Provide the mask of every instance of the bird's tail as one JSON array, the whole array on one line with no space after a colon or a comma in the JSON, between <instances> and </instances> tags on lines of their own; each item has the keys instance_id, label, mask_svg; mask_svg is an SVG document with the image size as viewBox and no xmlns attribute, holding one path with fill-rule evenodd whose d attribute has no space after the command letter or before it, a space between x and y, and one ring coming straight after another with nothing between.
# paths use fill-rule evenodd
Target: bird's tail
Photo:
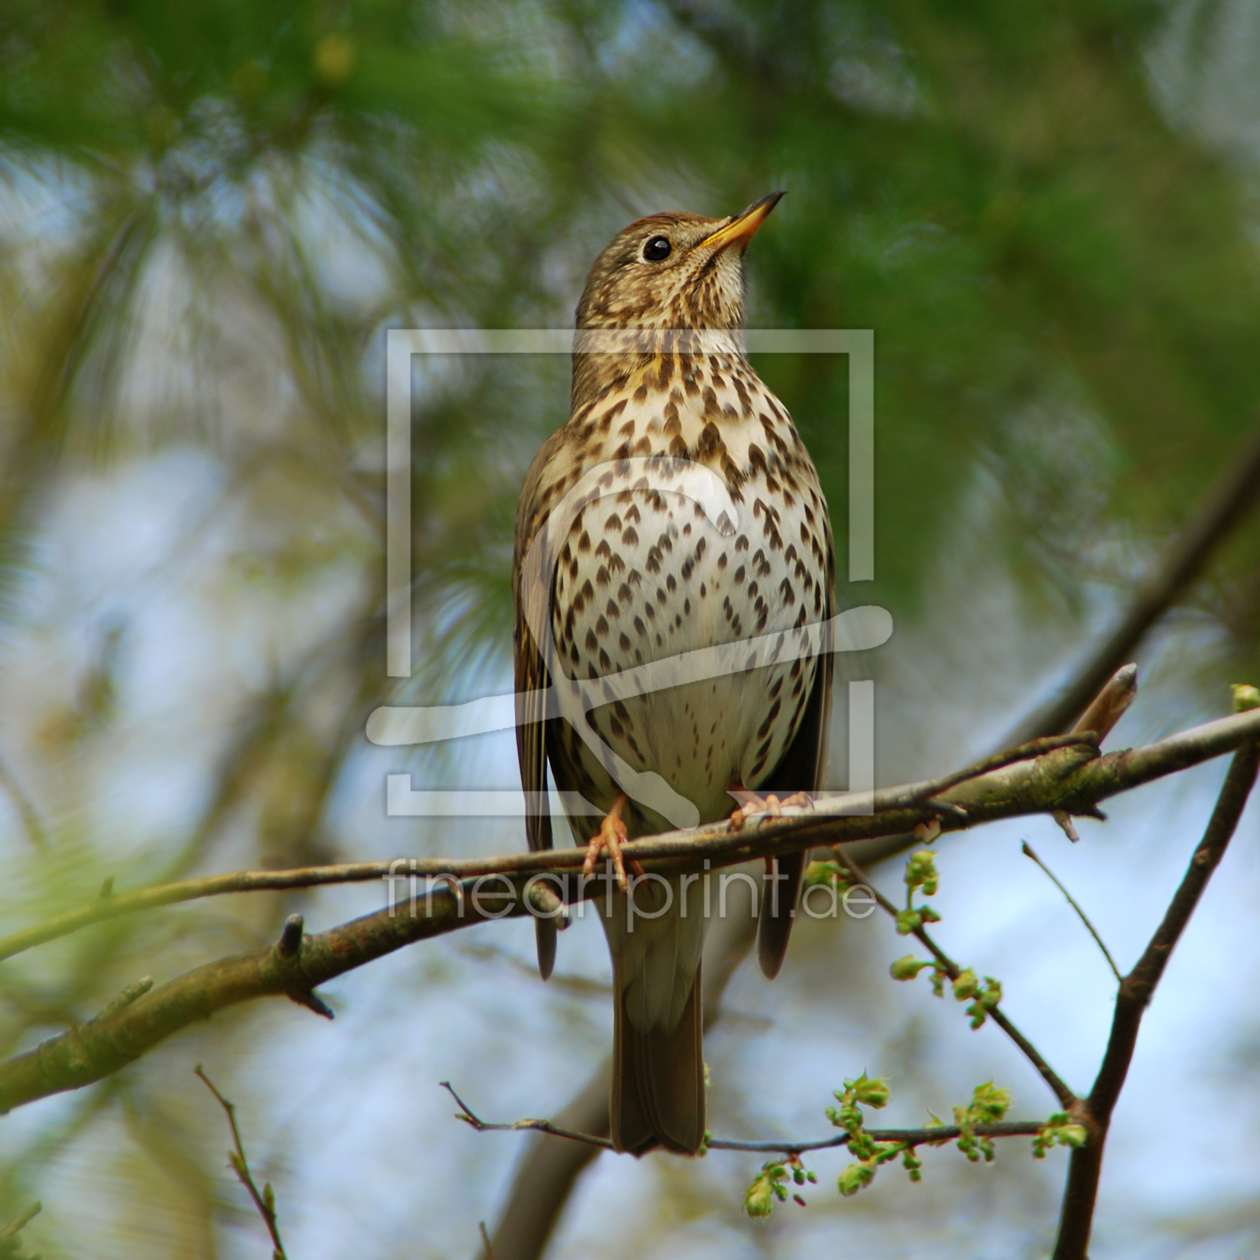
<instances>
[{"instance_id":1,"label":"bird's tail","mask_svg":"<svg viewBox=\"0 0 1260 1260\"><path fill-rule=\"evenodd\" d=\"M615 997L613 1072L611 1099L611 1136L615 1149L640 1154L659 1146L684 1154L695 1154L702 1144L705 1130L705 1098L700 977L700 962L706 926L707 881L690 890L681 877L659 879L651 884L637 881L631 899L622 894L601 899L604 923L613 960Z\"/></svg>"},{"instance_id":2,"label":"bird's tail","mask_svg":"<svg viewBox=\"0 0 1260 1260\"><path fill-rule=\"evenodd\" d=\"M659 1145L681 1154L694 1155L702 1145L706 1125L700 973L697 966L679 1021L671 1027L659 1024L642 1031L633 1025L627 1009L627 991L620 990L615 1010L611 1114L611 1137L615 1150L641 1155Z\"/></svg>"}]
</instances>

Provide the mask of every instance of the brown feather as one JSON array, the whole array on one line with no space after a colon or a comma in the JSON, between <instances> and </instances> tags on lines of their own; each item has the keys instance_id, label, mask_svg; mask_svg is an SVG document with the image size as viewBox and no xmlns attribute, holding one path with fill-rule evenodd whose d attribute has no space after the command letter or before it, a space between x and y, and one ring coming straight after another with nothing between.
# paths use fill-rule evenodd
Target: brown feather
<instances>
[{"instance_id":1,"label":"brown feather","mask_svg":"<svg viewBox=\"0 0 1260 1260\"><path fill-rule=\"evenodd\" d=\"M703 1143L706 1119L702 1034L701 973L698 967L680 1022L671 1029L655 1028L645 1034L634 1028L626 1011L624 990L619 996L614 1017L614 1042L610 1132L615 1149L639 1156L659 1146L680 1154L695 1155Z\"/></svg>"}]
</instances>

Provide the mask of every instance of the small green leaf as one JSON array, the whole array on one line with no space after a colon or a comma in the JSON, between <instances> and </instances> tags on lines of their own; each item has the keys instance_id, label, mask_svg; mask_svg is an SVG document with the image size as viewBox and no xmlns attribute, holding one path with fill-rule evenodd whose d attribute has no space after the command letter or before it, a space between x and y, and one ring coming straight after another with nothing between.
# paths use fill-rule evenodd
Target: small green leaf
<instances>
[{"instance_id":1,"label":"small green leaf","mask_svg":"<svg viewBox=\"0 0 1260 1260\"><path fill-rule=\"evenodd\" d=\"M891 963L890 972L892 978L901 981L911 980L915 979L923 968L931 965L930 961L917 959L912 955L907 955Z\"/></svg>"},{"instance_id":2,"label":"small green leaf","mask_svg":"<svg viewBox=\"0 0 1260 1260\"><path fill-rule=\"evenodd\" d=\"M859 1103L878 1109L886 1105L890 1097L890 1089L886 1081L880 1078L868 1078L864 1072L860 1077L853 1081L845 1080L846 1092L852 1089L855 1100Z\"/></svg>"}]
</instances>

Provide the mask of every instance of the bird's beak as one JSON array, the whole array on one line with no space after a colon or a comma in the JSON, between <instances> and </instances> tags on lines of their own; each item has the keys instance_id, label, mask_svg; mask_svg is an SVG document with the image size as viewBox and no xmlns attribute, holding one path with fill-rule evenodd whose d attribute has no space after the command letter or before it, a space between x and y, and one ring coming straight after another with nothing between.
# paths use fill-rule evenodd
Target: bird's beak
<instances>
[{"instance_id":1,"label":"bird's beak","mask_svg":"<svg viewBox=\"0 0 1260 1260\"><path fill-rule=\"evenodd\" d=\"M697 248L705 248L717 251L735 243L745 248L758 229L784 195L786 191L776 191L761 198L753 203L732 221L700 242Z\"/></svg>"}]
</instances>

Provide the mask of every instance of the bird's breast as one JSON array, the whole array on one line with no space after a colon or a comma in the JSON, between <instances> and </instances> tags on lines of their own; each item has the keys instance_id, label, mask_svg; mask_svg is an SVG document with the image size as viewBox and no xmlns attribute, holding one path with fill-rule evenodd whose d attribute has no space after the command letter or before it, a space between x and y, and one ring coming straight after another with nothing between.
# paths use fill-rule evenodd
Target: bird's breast
<instances>
[{"instance_id":1,"label":"bird's breast","mask_svg":"<svg viewBox=\"0 0 1260 1260\"><path fill-rule=\"evenodd\" d=\"M569 678L600 679L659 662L671 662L644 693L612 699L588 713L588 729L636 771L652 770L695 805L706 822L730 812L729 787L756 787L773 769L792 739L812 685L821 621L832 579L828 512L811 462L787 414L745 363L714 355L702 362L649 367L575 414L552 462L550 503L598 469L599 496L578 512L559 551L552 590L551 621L556 661ZM567 766L576 787L612 799L611 776L578 731L566 727L553 771L561 780ZM771 664L697 679L692 663L675 659L688 652L756 639ZM696 491L697 477L720 479L725 504L719 512ZM643 829L661 829L664 820L648 817Z\"/></svg>"}]
</instances>

